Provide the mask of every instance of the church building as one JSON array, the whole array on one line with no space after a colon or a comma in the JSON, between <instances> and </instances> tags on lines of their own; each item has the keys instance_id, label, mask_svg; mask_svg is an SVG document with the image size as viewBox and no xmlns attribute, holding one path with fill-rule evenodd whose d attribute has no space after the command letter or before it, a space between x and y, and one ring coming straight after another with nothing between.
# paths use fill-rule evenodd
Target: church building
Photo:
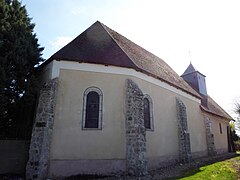
<instances>
[{"instance_id":1,"label":"church building","mask_svg":"<svg viewBox=\"0 0 240 180\"><path fill-rule=\"evenodd\" d=\"M147 174L147 171L169 164L178 162L187 163L196 158L211 156L222 153L227 153L231 148L229 142L229 122L232 118L207 94L205 76L190 64L182 75L180 76L164 61L98 21L91 26L68 44L53 55L40 66L39 71L42 88L40 92L32 136L26 173L27 178L39 178L39 179L68 176L80 174L99 174L103 175L116 174L126 174L140 176Z\"/></svg>"}]
</instances>

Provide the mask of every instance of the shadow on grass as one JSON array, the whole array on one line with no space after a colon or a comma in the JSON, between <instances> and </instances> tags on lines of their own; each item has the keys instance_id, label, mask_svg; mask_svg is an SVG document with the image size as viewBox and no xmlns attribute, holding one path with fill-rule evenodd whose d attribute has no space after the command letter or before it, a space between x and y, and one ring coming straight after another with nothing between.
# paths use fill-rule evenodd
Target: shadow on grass
<instances>
[{"instance_id":1,"label":"shadow on grass","mask_svg":"<svg viewBox=\"0 0 240 180\"><path fill-rule=\"evenodd\" d=\"M185 172L184 173L182 176L177 177L177 179L189 177L201 172L205 171L203 170L202 170L199 168L192 168L194 169L190 169Z\"/></svg>"}]
</instances>

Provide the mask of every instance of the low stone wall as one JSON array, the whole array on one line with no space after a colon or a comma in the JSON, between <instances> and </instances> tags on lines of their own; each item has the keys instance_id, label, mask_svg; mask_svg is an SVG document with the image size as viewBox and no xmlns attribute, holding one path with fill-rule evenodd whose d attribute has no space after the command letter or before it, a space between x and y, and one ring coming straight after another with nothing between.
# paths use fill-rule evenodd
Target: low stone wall
<instances>
[{"instance_id":1,"label":"low stone wall","mask_svg":"<svg viewBox=\"0 0 240 180\"><path fill-rule=\"evenodd\" d=\"M0 174L23 174L25 173L25 169L27 162L28 159L29 141L19 140L0 140Z\"/></svg>"},{"instance_id":2,"label":"low stone wall","mask_svg":"<svg viewBox=\"0 0 240 180\"><path fill-rule=\"evenodd\" d=\"M207 157L208 155L208 151L206 150L204 151L202 151L192 152L192 159L196 159L204 157Z\"/></svg>"},{"instance_id":3,"label":"low stone wall","mask_svg":"<svg viewBox=\"0 0 240 180\"><path fill-rule=\"evenodd\" d=\"M164 156L154 157L148 158L148 171L155 170L159 168L166 167L170 166L177 163L179 160L179 155L168 155Z\"/></svg>"},{"instance_id":4,"label":"low stone wall","mask_svg":"<svg viewBox=\"0 0 240 180\"><path fill-rule=\"evenodd\" d=\"M50 163L49 172L48 177L55 179L61 179L61 177L71 176L78 175L107 175L120 175L125 174L126 166L126 160L124 159L105 159L107 160L101 159L93 159L91 160L51 160Z\"/></svg>"},{"instance_id":5,"label":"low stone wall","mask_svg":"<svg viewBox=\"0 0 240 180\"><path fill-rule=\"evenodd\" d=\"M228 149L226 148L222 148L220 149L216 149L216 154L220 155L221 154L227 154L228 153Z\"/></svg>"}]
</instances>

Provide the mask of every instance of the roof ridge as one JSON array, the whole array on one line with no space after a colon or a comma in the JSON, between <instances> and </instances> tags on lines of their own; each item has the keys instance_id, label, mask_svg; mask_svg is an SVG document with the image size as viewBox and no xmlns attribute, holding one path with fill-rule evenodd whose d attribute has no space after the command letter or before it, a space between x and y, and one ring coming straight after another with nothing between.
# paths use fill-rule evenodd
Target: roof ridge
<instances>
[{"instance_id":1,"label":"roof ridge","mask_svg":"<svg viewBox=\"0 0 240 180\"><path fill-rule=\"evenodd\" d=\"M134 42L121 34L110 28L104 24L100 22L100 23L105 29L108 33L123 51L127 56L127 53L123 49L119 43L117 41L106 28L110 29L112 31L122 37L129 41L143 50L155 57L165 62L165 64L169 66L171 68L162 58L160 58L156 55L146 49L139 45ZM128 57L133 61L129 56ZM133 62L134 64L136 63L134 62Z\"/></svg>"},{"instance_id":2,"label":"roof ridge","mask_svg":"<svg viewBox=\"0 0 240 180\"><path fill-rule=\"evenodd\" d=\"M110 29L116 33L117 33L117 32L113 30L99 21L96 22L99 22L101 26L105 29L108 34L117 45L124 53L131 61L135 66L139 68L137 65L129 56L121 46L115 39L111 34L106 28Z\"/></svg>"},{"instance_id":3,"label":"roof ridge","mask_svg":"<svg viewBox=\"0 0 240 180\"><path fill-rule=\"evenodd\" d=\"M52 60L61 60L82 62L87 63L91 63L116 66L135 69L137 71L146 74L166 83L191 95L195 97L200 99L202 97L174 71L165 61L154 54L115 31L110 28L99 21L97 21L84 31L69 43L62 48L49 58L46 63L43 63L43 66Z\"/></svg>"},{"instance_id":4,"label":"roof ridge","mask_svg":"<svg viewBox=\"0 0 240 180\"><path fill-rule=\"evenodd\" d=\"M111 32L111 31L116 34L122 38L126 39L128 41L145 52L146 53L150 55L155 59L156 58L158 62L162 63L170 69L185 82L169 65L162 59L157 56L139 45L135 43L121 34L112 29L100 22L100 23L102 26L114 41L118 46L131 61L137 67L138 71L145 73L149 73L147 74L156 78L156 75L151 72L150 72L145 69L141 67L137 64L135 62L124 49L113 36ZM191 87L191 86L186 83L192 90L198 94L199 95L197 95L192 92L188 91L182 87L175 84L159 76L157 76L157 80L158 79L171 85L194 96L201 99L201 97L198 92ZM110 33L109 31L110 29Z\"/></svg>"},{"instance_id":5,"label":"roof ridge","mask_svg":"<svg viewBox=\"0 0 240 180\"><path fill-rule=\"evenodd\" d=\"M208 99L209 97L218 107L219 108L225 113L226 113L226 116L227 114L230 118L234 119L230 116L232 115L228 115L230 114L224 110L213 98L210 98L212 97L208 95Z\"/></svg>"},{"instance_id":6,"label":"roof ridge","mask_svg":"<svg viewBox=\"0 0 240 180\"><path fill-rule=\"evenodd\" d=\"M209 113L216 116L223 118L226 118L226 117L215 112L211 110L210 110L202 105L200 105L200 108L207 113ZM228 119L230 120L231 119L227 118Z\"/></svg>"}]
</instances>

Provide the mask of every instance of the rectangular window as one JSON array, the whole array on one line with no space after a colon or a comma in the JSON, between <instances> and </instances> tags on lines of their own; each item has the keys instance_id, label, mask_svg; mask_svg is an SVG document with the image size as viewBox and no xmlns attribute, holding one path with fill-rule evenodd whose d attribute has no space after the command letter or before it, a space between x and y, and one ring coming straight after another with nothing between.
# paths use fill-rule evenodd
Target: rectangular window
<instances>
[{"instance_id":1,"label":"rectangular window","mask_svg":"<svg viewBox=\"0 0 240 180\"><path fill-rule=\"evenodd\" d=\"M219 126L220 134L222 134L222 130L221 123L219 123Z\"/></svg>"}]
</instances>

